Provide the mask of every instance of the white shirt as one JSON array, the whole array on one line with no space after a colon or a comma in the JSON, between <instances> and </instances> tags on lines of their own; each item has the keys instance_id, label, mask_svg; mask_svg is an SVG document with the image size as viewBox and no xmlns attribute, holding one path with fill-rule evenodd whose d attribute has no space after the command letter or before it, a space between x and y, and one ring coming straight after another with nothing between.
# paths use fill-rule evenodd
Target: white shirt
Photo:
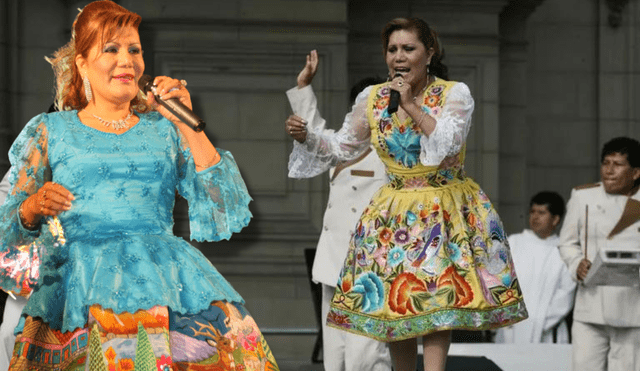
<instances>
[{"instance_id":1,"label":"white shirt","mask_svg":"<svg viewBox=\"0 0 640 371\"><path fill-rule=\"evenodd\" d=\"M524 298L529 315L529 319L497 331L496 342L513 343L553 343L553 329L556 325L560 324L573 307L576 285L558 251L559 237L555 234L545 239L541 239L532 231L527 229L521 233L512 235L508 238L516 273ZM558 327L557 342L568 342L568 334L566 326Z\"/></svg>"}]
</instances>

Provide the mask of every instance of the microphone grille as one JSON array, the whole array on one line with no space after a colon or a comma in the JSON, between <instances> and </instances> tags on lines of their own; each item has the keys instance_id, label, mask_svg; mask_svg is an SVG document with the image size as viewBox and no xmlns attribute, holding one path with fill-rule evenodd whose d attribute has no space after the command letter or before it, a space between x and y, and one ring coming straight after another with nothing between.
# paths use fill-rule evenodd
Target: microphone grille
<instances>
[{"instance_id":1,"label":"microphone grille","mask_svg":"<svg viewBox=\"0 0 640 371\"><path fill-rule=\"evenodd\" d=\"M153 84L153 78L147 74L143 74L140 78L138 82L138 85L141 90L145 93L147 93L150 89Z\"/></svg>"}]
</instances>

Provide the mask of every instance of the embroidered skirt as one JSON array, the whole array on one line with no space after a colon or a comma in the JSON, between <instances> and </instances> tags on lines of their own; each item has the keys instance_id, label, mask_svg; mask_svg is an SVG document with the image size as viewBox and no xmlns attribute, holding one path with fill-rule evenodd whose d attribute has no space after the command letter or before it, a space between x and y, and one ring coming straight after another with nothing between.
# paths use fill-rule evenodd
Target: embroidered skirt
<instances>
[{"instance_id":1,"label":"embroidered skirt","mask_svg":"<svg viewBox=\"0 0 640 371\"><path fill-rule=\"evenodd\" d=\"M425 175L391 175L390 183L378 191L358 222L332 302L327 321L329 326L388 342L417 337L437 331L454 329L475 330L490 329L510 325L528 317L514 268L506 236L501 222L489 199L474 181L461 175L456 177L446 170L435 170Z\"/></svg>"},{"instance_id":2,"label":"embroidered skirt","mask_svg":"<svg viewBox=\"0 0 640 371\"><path fill-rule=\"evenodd\" d=\"M180 315L169 308L156 306L148 310L141 310L133 314L129 313L115 314L96 305L90 308L88 322L86 327L63 333L52 329L38 318L26 317L22 333L18 334L9 370L63 370L118 371L133 370L137 371L202 370L244 370L277 371L278 367L266 342L255 322L243 305L224 301L214 301L209 308L195 315Z\"/></svg>"}]
</instances>

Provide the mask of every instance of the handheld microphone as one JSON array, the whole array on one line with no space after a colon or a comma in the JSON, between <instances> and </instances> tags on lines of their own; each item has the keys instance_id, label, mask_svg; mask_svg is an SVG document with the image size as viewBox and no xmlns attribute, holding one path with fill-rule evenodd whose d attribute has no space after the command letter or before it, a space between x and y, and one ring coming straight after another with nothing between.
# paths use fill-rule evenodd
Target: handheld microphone
<instances>
[{"instance_id":1,"label":"handheld microphone","mask_svg":"<svg viewBox=\"0 0 640 371\"><path fill-rule=\"evenodd\" d=\"M156 87L153 83L154 79L150 76L145 74L141 76L138 82L138 86L146 95L150 90L153 94L157 102L168 110L195 131L200 132L206 127L206 122L199 117L190 109L180 102L178 98L172 98L165 100L161 99L159 95L156 92Z\"/></svg>"},{"instance_id":2,"label":"handheld microphone","mask_svg":"<svg viewBox=\"0 0 640 371\"><path fill-rule=\"evenodd\" d=\"M390 93L390 99L389 104L387 110L389 114L393 114L393 113L397 112L399 106L400 94L399 92L391 88ZM402 77L402 74L398 73L396 73L393 78Z\"/></svg>"}]
</instances>

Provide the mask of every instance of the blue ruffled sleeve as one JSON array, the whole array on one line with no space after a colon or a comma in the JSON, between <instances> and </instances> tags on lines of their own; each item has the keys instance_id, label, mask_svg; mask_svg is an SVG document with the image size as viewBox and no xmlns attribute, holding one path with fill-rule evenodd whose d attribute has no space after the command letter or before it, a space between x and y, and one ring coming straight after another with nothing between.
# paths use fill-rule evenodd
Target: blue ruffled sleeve
<instances>
[{"instance_id":1,"label":"blue ruffled sleeve","mask_svg":"<svg viewBox=\"0 0 640 371\"><path fill-rule=\"evenodd\" d=\"M189 148L184 137L178 132L182 146L179 170L179 178L178 191L188 202L191 235L191 239L198 241L217 241L230 238L233 233L237 233L248 224L252 216L247 204L252 200L235 161L230 152L221 149L217 149L221 158L218 163L202 171L197 171Z\"/></svg>"},{"instance_id":2,"label":"blue ruffled sleeve","mask_svg":"<svg viewBox=\"0 0 640 371\"><path fill-rule=\"evenodd\" d=\"M39 252L31 250L36 246L31 244L40 236L40 230L31 231L23 227L19 217L19 207L26 198L33 194L47 181L51 180L51 172L48 164L47 143L46 115L42 114L35 117L27 124L10 149L9 154L9 159L12 165L9 174L10 187L4 203L0 208L0 287L6 290L20 292L20 283L16 281L16 272L26 269L26 262L32 262L34 254ZM27 259L17 259L18 254Z\"/></svg>"},{"instance_id":3,"label":"blue ruffled sleeve","mask_svg":"<svg viewBox=\"0 0 640 371\"><path fill-rule=\"evenodd\" d=\"M40 231L32 231L25 229L20 221L18 210L20 205L26 198L35 193L46 182L51 180L51 171L48 163L47 148L47 141L46 114L41 114L30 120L13 144L9 152L9 159L12 165L9 174L10 188L5 202L0 208L0 242L2 251L8 246L20 245L32 242L38 237Z\"/></svg>"}]
</instances>

